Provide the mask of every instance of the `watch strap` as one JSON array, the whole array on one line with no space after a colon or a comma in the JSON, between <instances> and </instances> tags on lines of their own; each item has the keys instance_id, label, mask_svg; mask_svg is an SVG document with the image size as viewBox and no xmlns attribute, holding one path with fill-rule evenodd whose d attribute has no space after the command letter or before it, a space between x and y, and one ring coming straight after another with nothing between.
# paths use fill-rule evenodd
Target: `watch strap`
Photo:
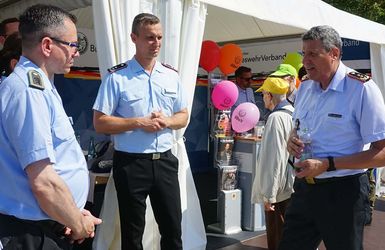
<instances>
[{"instance_id":1,"label":"watch strap","mask_svg":"<svg viewBox=\"0 0 385 250\"><path fill-rule=\"evenodd\" d=\"M329 165L327 171L328 172L333 171L337 170L336 169L334 161L334 157L330 156L326 157L328 158L328 161Z\"/></svg>"}]
</instances>

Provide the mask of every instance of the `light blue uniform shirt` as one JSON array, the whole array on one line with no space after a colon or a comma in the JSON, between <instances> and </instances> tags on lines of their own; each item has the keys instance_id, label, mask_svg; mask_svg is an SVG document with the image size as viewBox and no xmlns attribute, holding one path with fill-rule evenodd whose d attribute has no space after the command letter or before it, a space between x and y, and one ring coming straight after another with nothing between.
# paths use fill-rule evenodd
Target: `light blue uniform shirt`
<instances>
[{"instance_id":1,"label":"light blue uniform shirt","mask_svg":"<svg viewBox=\"0 0 385 250\"><path fill-rule=\"evenodd\" d=\"M31 190L25 170L26 166L37 161L48 158L57 174L61 177L68 187L78 208L84 208L89 188L89 180L87 166L80 147L76 140L72 127L62 105L60 97L47 77L39 68L25 57L21 57L14 71L0 86L0 109L1 113L0 128L0 181L1 185L0 192L0 213L12 215L22 219L39 220L50 218L40 208ZM40 73L41 78L45 86L44 90L29 87L28 74L29 70L35 70Z\"/></svg>"},{"instance_id":2,"label":"light blue uniform shirt","mask_svg":"<svg viewBox=\"0 0 385 250\"><path fill-rule=\"evenodd\" d=\"M8 77L5 76L1 76L0 79L0 84Z\"/></svg>"},{"instance_id":3,"label":"light blue uniform shirt","mask_svg":"<svg viewBox=\"0 0 385 250\"><path fill-rule=\"evenodd\" d=\"M371 80L364 82L348 76L348 73L353 71L341 62L330 84L326 90L322 90L319 82L309 80L302 82L298 91L295 103L295 109L292 120L299 119L300 123L300 128L307 128L311 130L313 154L313 158L325 158L328 156L332 156L336 157L353 154L362 151L365 144L381 140L385 138L385 107L383 98L379 89L375 83ZM337 171L326 172L316 177L323 178L334 176L344 176L362 172L365 170L335 170Z\"/></svg>"},{"instance_id":4,"label":"light blue uniform shirt","mask_svg":"<svg viewBox=\"0 0 385 250\"><path fill-rule=\"evenodd\" d=\"M133 58L126 63L126 67L109 74L103 81L94 104L93 109L112 116L129 118L150 116L153 111L162 111L166 116L170 116L179 111L187 107L179 77L176 71L166 67L157 61L151 74L146 73L142 66ZM145 153L164 152L171 149L174 141L171 129L167 128L155 133L148 133L141 129L137 129L113 135L115 149L120 151L134 153Z\"/></svg>"},{"instance_id":5,"label":"light blue uniform shirt","mask_svg":"<svg viewBox=\"0 0 385 250\"><path fill-rule=\"evenodd\" d=\"M238 94L238 98L234 105L231 108L232 111L236 109L235 108L241 104L241 103L248 102L255 104L256 104L254 96L254 92L252 88L248 88L244 89L240 88L237 84Z\"/></svg>"}]
</instances>

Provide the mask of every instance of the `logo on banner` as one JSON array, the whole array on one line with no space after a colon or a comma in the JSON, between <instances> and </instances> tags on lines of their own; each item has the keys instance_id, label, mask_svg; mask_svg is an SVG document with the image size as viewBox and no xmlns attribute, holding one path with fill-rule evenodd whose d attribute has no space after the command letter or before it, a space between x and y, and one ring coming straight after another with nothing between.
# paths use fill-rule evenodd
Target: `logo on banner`
<instances>
[{"instance_id":1,"label":"logo on banner","mask_svg":"<svg viewBox=\"0 0 385 250\"><path fill-rule=\"evenodd\" d=\"M88 40L85 34L80 32L78 32L77 35L78 35L78 39L79 49L78 49L80 54L84 54L86 51L88 47Z\"/></svg>"}]
</instances>

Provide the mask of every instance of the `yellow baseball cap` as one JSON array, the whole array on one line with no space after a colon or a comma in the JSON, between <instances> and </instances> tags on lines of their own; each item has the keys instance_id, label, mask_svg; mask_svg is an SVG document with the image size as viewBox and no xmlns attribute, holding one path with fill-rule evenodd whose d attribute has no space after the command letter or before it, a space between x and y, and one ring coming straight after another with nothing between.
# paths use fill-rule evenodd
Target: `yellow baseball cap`
<instances>
[{"instance_id":1,"label":"yellow baseball cap","mask_svg":"<svg viewBox=\"0 0 385 250\"><path fill-rule=\"evenodd\" d=\"M292 65L288 64L281 64L277 67L276 71L269 75L272 76L277 76L279 77L284 76L288 76L288 75L292 76L297 77L298 74L297 71Z\"/></svg>"},{"instance_id":2,"label":"yellow baseball cap","mask_svg":"<svg viewBox=\"0 0 385 250\"><path fill-rule=\"evenodd\" d=\"M256 90L256 92L260 92L263 90L264 90L273 94L286 94L287 90L288 92L289 85L287 81L281 78L275 77L270 77L266 78L262 86Z\"/></svg>"}]
</instances>

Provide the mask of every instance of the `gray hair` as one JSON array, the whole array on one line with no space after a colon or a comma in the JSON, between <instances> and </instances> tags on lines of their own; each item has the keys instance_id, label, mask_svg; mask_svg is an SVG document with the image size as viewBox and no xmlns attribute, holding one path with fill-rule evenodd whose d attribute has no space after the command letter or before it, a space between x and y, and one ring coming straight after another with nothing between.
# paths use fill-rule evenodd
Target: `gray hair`
<instances>
[{"instance_id":1,"label":"gray hair","mask_svg":"<svg viewBox=\"0 0 385 250\"><path fill-rule=\"evenodd\" d=\"M324 49L328 52L333 48L335 47L342 51L342 42L341 38L336 30L329 26L325 25L321 26L317 26L313 27L308 31L302 35L302 41L313 40L320 40L322 44Z\"/></svg>"},{"instance_id":2,"label":"gray hair","mask_svg":"<svg viewBox=\"0 0 385 250\"><path fill-rule=\"evenodd\" d=\"M68 12L58 7L50 5L41 4L37 4L28 8L21 14L19 18L20 22L19 27L19 31L21 35L23 47L29 48L37 44L45 37L49 37L54 36L61 32L65 32L64 21L67 20L71 20L75 24L77 20L75 16Z\"/></svg>"},{"instance_id":3,"label":"gray hair","mask_svg":"<svg viewBox=\"0 0 385 250\"><path fill-rule=\"evenodd\" d=\"M277 94L271 93L273 101L273 103L278 104L284 100L286 100L286 94Z\"/></svg>"},{"instance_id":4,"label":"gray hair","mask_svg":"<svg viewBox=\"0 0 385 250\"><path fill-rule=\"evenodd\" d=\"M139 35L139 28L145 25L154 25L160 23L160 19L156 16L152 14L148 13L142 13L135 16L135 17L132 24L132 33L136 35Z\"/></svg>"}]
</instances>

